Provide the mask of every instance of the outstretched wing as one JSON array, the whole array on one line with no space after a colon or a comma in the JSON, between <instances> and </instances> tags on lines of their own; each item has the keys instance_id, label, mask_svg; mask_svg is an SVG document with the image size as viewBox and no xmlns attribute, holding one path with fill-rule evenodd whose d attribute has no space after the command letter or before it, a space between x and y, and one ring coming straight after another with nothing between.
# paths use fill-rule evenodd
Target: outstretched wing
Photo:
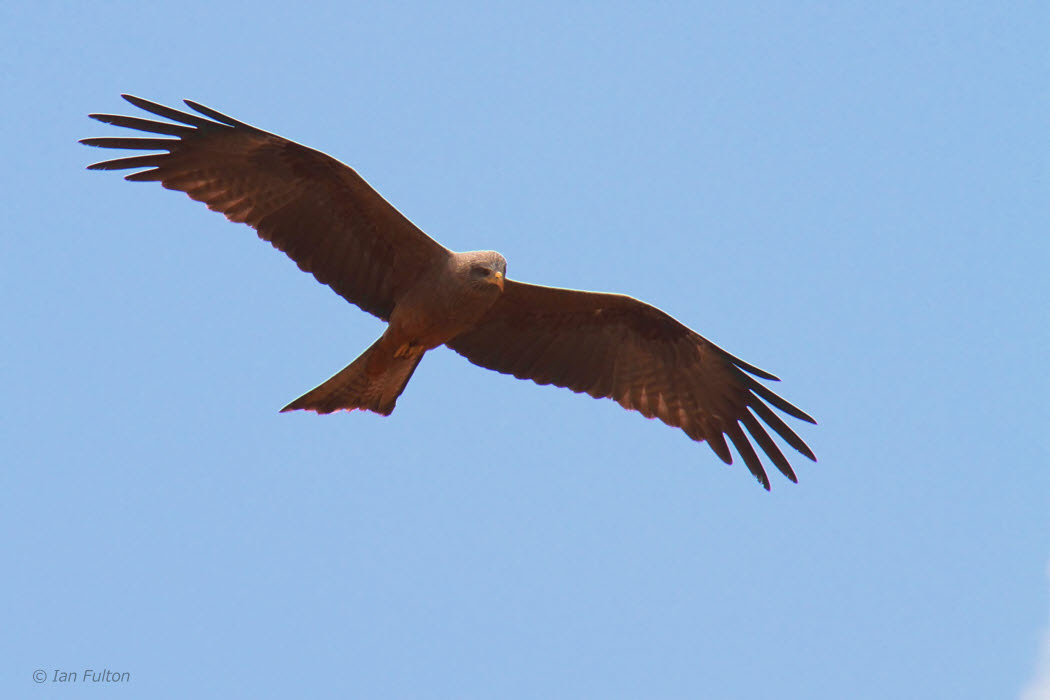
<instances>
[{"instance_id":1,"label":"outstretched wing","mask_svg":"<svg viewBox=\"0 0 1050 700\"><path fill-rule=\"evenodd\" d=\"M175 138L126 138L110 137L82 139L83 145L162 152L133 156L92 164L90 170L148 169L125 176L129 181L158 181L166 188L182 191L235 222L245 222L309 273L352 303L387 321L399 295L418 278L421 272L451 253L421 231L370 187L353 169L322 153L261 130L188 100L187 105L208 119L124 94L127 102L176 123L105 114L89 115L101 122Z\"/></svg>"},{"instance_id":2,"label":"outstretched wing","mask_svg":"<svg viewBox=\"0 0 1050 700\"><path fill-rule=\"evenodd\" d=\"M815 461L814 453L770 407L813 424L811 417L758 382L754 377L777 381L776 377L736 358L656 308L627 296L538 286L506 280L504 294L477 326L446 344L477 365L541 384L552 384L599 398L612 398L624 407L683 430L691 439L707 442L724 463L732 464L727 435L750 470L768 491L770 485L762 463L740 425L788 479L798 481L792 468L759 419L802 454Z\"/></svg>"}]
</instances>

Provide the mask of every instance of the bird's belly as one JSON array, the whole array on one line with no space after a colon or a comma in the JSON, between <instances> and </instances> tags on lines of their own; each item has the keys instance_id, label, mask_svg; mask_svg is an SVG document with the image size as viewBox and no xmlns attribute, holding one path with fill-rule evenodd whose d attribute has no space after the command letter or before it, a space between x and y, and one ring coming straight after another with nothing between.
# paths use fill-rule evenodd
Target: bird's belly
<instances>
[{"instance_id":1,"label":"bird's belly","mask_svg":"<svg viewBox=\"0 0 1050 700\"><path fill-rule=\"evenodd\" d=\"M442 305L421 304L407 307L400 306L395 309L390 318L389 332L403 344L422 347L427 350L432 349L445 343L472 327L483 312L477 312L465 308L451 309Z\"/></svg>"}]
</instances>

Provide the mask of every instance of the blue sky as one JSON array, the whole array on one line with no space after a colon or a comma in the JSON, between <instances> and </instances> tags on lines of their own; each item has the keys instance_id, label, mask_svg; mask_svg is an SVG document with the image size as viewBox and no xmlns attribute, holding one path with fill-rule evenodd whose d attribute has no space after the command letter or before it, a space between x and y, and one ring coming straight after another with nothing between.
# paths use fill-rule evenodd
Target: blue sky
<instances>
[{"instance_id":1,"label":"blue sky","mask_svg":"<svg viewBox=\"0 0 1050 700\"><path fill-rule=\"evenodd\" d=\"M291 697L1046 698L1050 693L1050 451L1047 437L1048 267L1048 10L1036 3L682 3L378 4L9 2L0 11L5 181L0 317L6 331L0 381L8 411L0 426L0 560L4 606L0 682L4 697L71 697L88 691L50 682L54 671L126 670L133 697ZM455 250L498 249L518 280L631 294L659 306L733 353L782 377L777 391L818 418L819 426L796 425L821 461L796 460L798 486L774 474L772 493L681 434L614 405L484 371L445 349L428 354L392 416L279 414L277 410L349 362L382 332L382 324L338 298L252 234L180 194L83 169L106 154L76 145L77 138L118 133L86 118L87 112L131 112L122 91L171 104L188 97L347 161L425 231Z\"/></svg>"}]
</instances>

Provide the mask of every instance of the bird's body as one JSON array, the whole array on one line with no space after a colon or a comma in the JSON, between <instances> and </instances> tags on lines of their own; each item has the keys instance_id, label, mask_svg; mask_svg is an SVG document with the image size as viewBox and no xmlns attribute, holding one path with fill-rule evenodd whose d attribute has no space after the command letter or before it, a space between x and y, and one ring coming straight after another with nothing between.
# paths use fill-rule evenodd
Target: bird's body
<instances>
[{"instance_id":1,"label":"bird's body","mask_svg":"<svg viewBox=\"0 0 1050 700\"><path fill-rule=\"evenodd\" d=\"M263 131L191 101L186 103L203 117L125 95L128 102L177 123L114 115L90 115L106 123L177 138L94 138L81 141L92 146L164 152L117 159L91 165L91 169L143 169L125 177L134 181L160 181L166 188L180 190L236 222L246 223L323 283L354 304L388 322L387 330L355 361L328 380L284 408L329 412L364 408L388 416L426 351L444 344L483 367L544 384L553 384L600 398L612 398L625 407L682 429L691 439L706 441L724 462L733 462L725 437L729 438L755 477L768 489L769 481L743 426L782 473L795 482L793 470L758 418L805 456L815 459L811 450L765 403L808 423L814 420L755 380L777 378L729 354L654 307L627 296L529 285L506 278L506 260L491 250L455 254L428 237L380 196L351 168L324 154Z\"/></svg>"},{"instance_id":2,"label":"bird's body","mask_svg":"<svg viewBox=\"0 0 1050 700\"><path fill-rule=\"evenodd\" d=\"M489 250L451 254L423 272L416 282L405 289L393 308L386 331L371 347L349 366L326 382L285 407L283 411L305 409L327 414L342 409L362 408L389 416L424 353L448 342L476 325L495 303L503 289L506 264L502 256Z\"/></svg>"},{"instance_id":3,"label":"bird's body","mask_svg":"<svg viewBox=\"0 0 1050 700\"><path fill-rule=\"evenodd\" d=\"M444 344L461 333L475 326L496 301L503 289L506 263L502 256L492 251L475 251L464 253L452 253L444 264L438 264L424 274L398 301L390 318L388 332L392 332L402 341L432 349Z\"/></svg>"}]
</instances>

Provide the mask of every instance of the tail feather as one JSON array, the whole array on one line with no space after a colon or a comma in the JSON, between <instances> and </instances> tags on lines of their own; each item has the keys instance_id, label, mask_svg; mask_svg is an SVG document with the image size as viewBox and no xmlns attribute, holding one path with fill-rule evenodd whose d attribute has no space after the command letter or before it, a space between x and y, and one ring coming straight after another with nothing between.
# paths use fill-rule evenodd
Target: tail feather
<instances>
[{"instance_id":1,"label":"tail feather","mask_svg":"<svg viewBox=\"0 0 1050 700\"><path fill-rule=\"evenodd\" d=\"M382 336L352 363L323 383L284 407L281 412L303 409L325 414L341 410L369 410L385 416L391 414L395 407L397 398L401 395L425 352L421 347L402 357L396 356L384 345Z\"/></svg>"}]
</instances>

